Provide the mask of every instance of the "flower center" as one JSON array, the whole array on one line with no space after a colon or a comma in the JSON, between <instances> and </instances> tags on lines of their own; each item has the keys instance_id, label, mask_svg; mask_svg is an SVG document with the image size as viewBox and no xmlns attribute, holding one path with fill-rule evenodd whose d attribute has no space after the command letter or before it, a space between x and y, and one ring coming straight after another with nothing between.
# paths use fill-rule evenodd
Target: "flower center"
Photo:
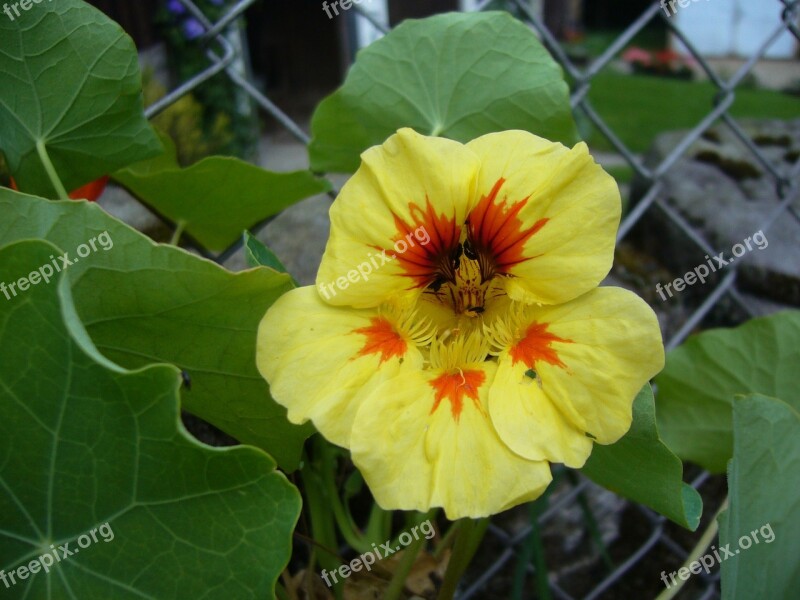
<instances>
[{"instance_id":1,"label":"flower center","mask_svg":"<svg viewBox=\"0 0 800 600\"><path fill-rule=\"evenodd\" d=\"M425 293L434 297L439 303L452 309L455 315L463 315L474 318L484 313L488 302L495 298L505 294L489 254L476 249L464 233L462 240L452 252L439 261L434 281L426 288Z\"/></svg>"}]
</instances>

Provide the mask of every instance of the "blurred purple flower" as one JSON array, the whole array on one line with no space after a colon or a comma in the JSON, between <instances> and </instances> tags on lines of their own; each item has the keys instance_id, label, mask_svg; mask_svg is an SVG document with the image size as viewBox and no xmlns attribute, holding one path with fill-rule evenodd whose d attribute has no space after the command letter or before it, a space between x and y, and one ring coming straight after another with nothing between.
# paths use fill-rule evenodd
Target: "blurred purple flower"
<instances>
[{"instance_id":1,"label":"blurred purple flower","mask_svg":"<svg viewBox=\"0 0 800 600\"><path fill-rule=\"evenodd\" d=\"M166 5L168 11L175 15L182 15L186 13L186 9L182 3L178 0L169 0Z\"/></svg>"},{"instance_id":2,"label":"blurred purple flower","mask_svg":"<svg viewBox=\"0 0 800 600\"><path fill-rule=\"evenodd\" d=\"M184 35L185 35L187 39L191 40L201 36L205 33L205 29L203 25L197 20L193 18L188 18L183 24Z\"/></svg>"}]
</instances>

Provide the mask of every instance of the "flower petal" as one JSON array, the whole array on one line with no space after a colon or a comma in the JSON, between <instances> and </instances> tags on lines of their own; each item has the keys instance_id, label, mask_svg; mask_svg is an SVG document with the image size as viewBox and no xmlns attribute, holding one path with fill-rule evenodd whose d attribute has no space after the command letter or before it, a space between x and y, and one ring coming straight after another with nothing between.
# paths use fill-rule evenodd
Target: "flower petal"
<instances>
[{"instance_id":1,"label":"flower petal","mask_svg":"<svg viewBox=\"0 0 800 600\"><path fill-rule=\"evenodd\" d=\"M415 299L421 289L433 281L438 264L456 248L464 221L473 205L475 180L479 167L478 158L463 145L446 139L422 136L410 129L402 129L383 143L364 152L361 167L345 185L331 208L331 233L317 277L317 285L326 301L338 306L375 307L392 295L405 294Z\"/></svg>"},{"instance_id":2,"label":"flower petal","mask_svg":"<svg viewBox=\"0 0 800 600\"><path fill-rule=\"evenodd\" d=\"M569 303L557 306L526 307L520 316L514 333L499 357L500 371L511 374L511 381L530 390L534 389L519 377L530 368L541 383L541 390L567 423L581 433L585 432L602 444L611 444L627 433L632 419L632 402L642 386L664 367L664 350L657 318L648 305L631 291L606 286L592 291ZM503 398L508 391L502 387L490 393L490 411L501 438L513 448L527 456L540 456L542 443L535 439L536 426L547 417L555 427L558 422L538 404L536 394L528 394L526 415L541 410L537 420L530 419L531 443L523 451L519 425L510 423L511 409L500 409L492 404L515 401ZM560 450L570 455L560 459L566 463L575 447L571 432L562 431L554 435L562 440Z\"/></svg>"},{"instance_id":3,"label":"flower petal","mask_svg":"<svg viewBox=\"0 0 800 600\"><path fill-rule=\"evenodd\" d=\"M532 374L524 363L512 364L512 360L500 360L498 367L498 372L489 393L489 410L492 421L502 440L517 454L531 460L545 460L566 465L572 468L581 468L592 451L592 440L570 422L556 407L551 399L540 386L541 380Z\"/></svg>"},{"instance_id":4,"label":"flower petal","mask_svg":"<svg viewBox=\"0 0 800 600\"><path fill-rule=\"evenodd\" d=\"M494 514L540 496L552 478L547 462L527 460L513 453L499 438L493 427L487 411L487 391L496 369L493 362L483 362L455 372L435 370L405 374L378 386L361 407L356 417L351 443L353 460L364 476L375 498L383 508L425 511L434 506L443 506L448 519L475 518Z\"/></svg>"},{"instance_id":5,"label":"flower petal","mask_svg":"<svg viewBox=\"0 0 800 600\"><path fill-rule=\"evenodd\" d=\"M592 160L585 144L581 143L570 149L523 131L507 131L483 136L470 142L467 147L479 156L482 164L478 182L479 200L470 216L470 234L474 244L494 257L497 271L511 276L506 279L506 289L512 299L529 303L555 304L569 301L597 286L610 270L621 209L620 194L614 179Z\"/></svg>"},{"instance_id":6,"label":"flower petal","mask_svg":"<svg viewBox=\"0 0 800 600\"><path fill-rule=\"evenodd\" d=\"M317 428L328 440L345 447L349 445L352 424L359 406L374 387L405 369L422 368L422 356L412 341L397 331L392 317L381 314L376 310L359 310L331 307L321 300L313 287L303 287L288 292L271 307L260 324L258 335L257 364L260 372L270 384L271 392L275 400L287 408L289 420L297 425L312 420Z\"/></svg>"}]
</instances>

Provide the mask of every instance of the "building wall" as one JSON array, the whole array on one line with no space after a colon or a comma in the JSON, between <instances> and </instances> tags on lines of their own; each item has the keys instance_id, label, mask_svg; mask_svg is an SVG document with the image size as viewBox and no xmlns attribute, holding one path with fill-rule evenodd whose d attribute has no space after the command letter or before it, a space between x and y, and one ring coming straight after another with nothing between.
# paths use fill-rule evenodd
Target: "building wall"
<instances>
[{"instance_id":1,"label":"building wall","mask_svg":"<svg viewBox=\"0 0 800 600\"><path fill-rule=\"evenodd\" d=\"M676 4L677 13L669 18L676 19L680 28L704 56L729 56L748 57L758 50L759 45L771 35L781 23L781 3L776 0L693 0L684 8ZM766 57L777 59L788 59L796 56L798 48L797 40L786 31L769 49ZM683 50L685 46L675 39L673 43L677 50Z\"/></svg>"}]
</instances>

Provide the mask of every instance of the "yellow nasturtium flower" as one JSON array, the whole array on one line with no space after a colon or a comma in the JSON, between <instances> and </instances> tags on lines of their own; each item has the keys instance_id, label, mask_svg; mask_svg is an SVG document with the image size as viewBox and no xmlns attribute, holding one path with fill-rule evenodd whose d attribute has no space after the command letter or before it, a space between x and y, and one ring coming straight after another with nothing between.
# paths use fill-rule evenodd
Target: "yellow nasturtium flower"
<instances>
[{"instance_id":1,"label":"yellow nasturtium flower","mask_svg":"<svg viewBox=\"0 0 800 600\"><path fill-rule=\"evenodd\" d=\"M258 334L258 367L293 423L311 421L329 441L347 448L382 508L422 511L442 506L450 519L490 515L540 496L551 480L549 462L581 468L595 443L611 444L631 427L633 399L642 386L663 367L664 356L659 327L653 311L637 295L619 288L597 286L611 268L621 205L616 182L592 160L583 142L571 149L519 130L488 134L465 145L404 129L362 155L362 164L331 207L331 233L315 286L299 288L283 295L265 315Z\"/></svg>"}]
</instances>

